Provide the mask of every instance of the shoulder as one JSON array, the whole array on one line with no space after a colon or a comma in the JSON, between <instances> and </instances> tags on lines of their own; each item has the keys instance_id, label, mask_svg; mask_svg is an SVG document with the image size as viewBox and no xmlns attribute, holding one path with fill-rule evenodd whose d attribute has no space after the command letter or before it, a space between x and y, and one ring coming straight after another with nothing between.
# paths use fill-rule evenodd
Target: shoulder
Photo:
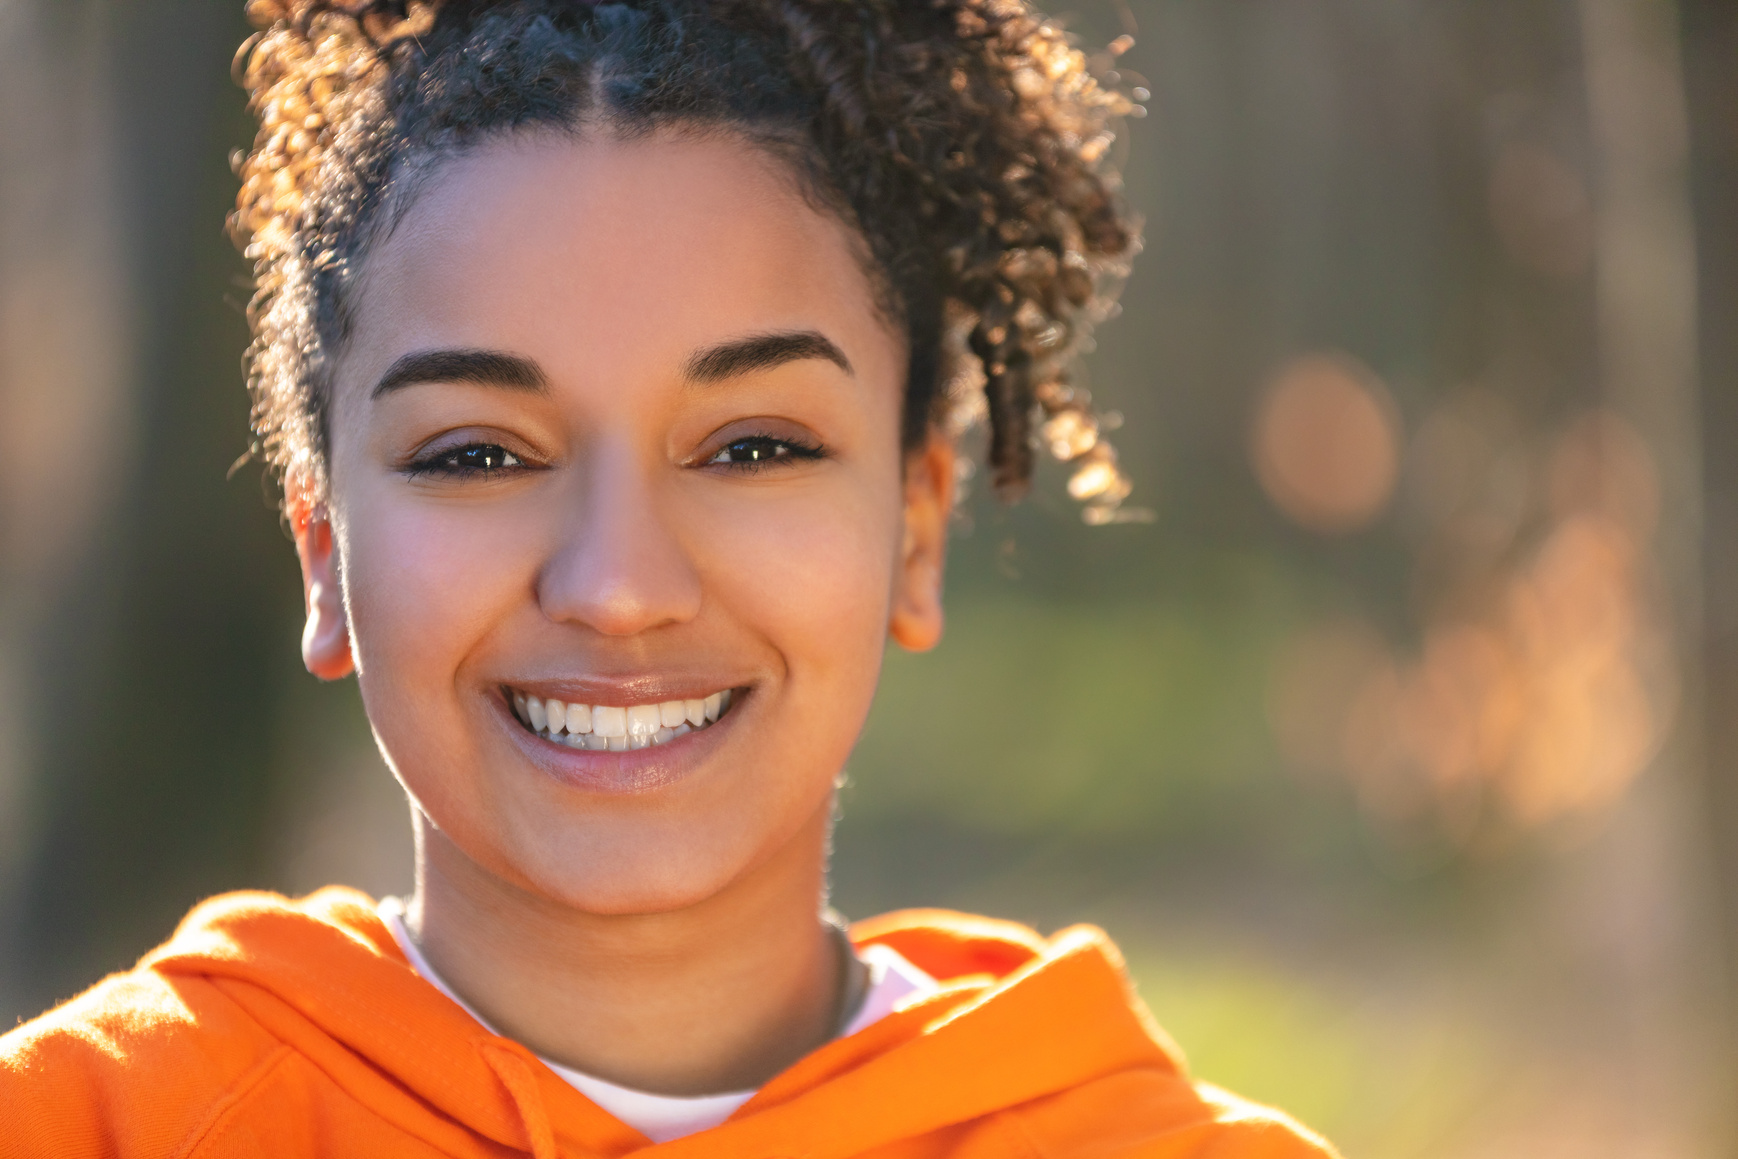
<instances>
[{"instance_id":1,"label":"shoulder","mask_svg":"<svg viewBox=\"0 0 1738 1159\"><path fill-rule=\"evenodd\" d=\"M1337 1159L1338 1154L1327 1141L1279 1111L1247 1100L1206 1083L1193 1081L1176 1072L1139 1068L1115 1073L1010 1111L1012 1124L1038 1154L1057 1157L1079 1154L1130 1156L1140 1159Z\"/></svg>"},{"instance_id":2,"label":"shoulder","mask_svg":"<svg viewBox=\"0 0 1738 1159\"><path fill-rule=\"evenodd\" d=\"M979 1070L994 1069L993 1059L1020 1073L1009 1085L1024 1086L1035 1060L1041 1060L1053 1093L1015 1103L993 1119L998 1140L1014 1131L1028 1152L1051 1158L1127 1156L1139 1159L1336 1159L1332 1146L1282 1113L1190 1078L1183 1055L1138 997L1120 952L1102 929L1076 925L1047 938L1017 924L947 911L902 911L855 924L851 932L859 944L886 944L936 978L956 982L980 976L993 984L965 1013L946 1023L962 1039L975 1025L978 1037L967 1039L967 1057L981 1062Z\"/></svg>"},{"instance_id":3,"label":"shoulder","mask_svg":"<svg viewBox=\"0 0 1738 1159\"><path fill-rule=\"evenodd\" d=\"M219 1102L279 1062L288 1050L207 979L139 969L107 978L79 996L0 1037L0 1118L25 1155L178 1154L197 1135L202 1122Z\"/></svg>"},{"instance_id":4,"label":"shoulder","mask_svg":"<svg viewBox=\"0 0 1738 1159\"><path fill-rule=\"evenodd\" d=\"M259 956L259 924L334 922L324 911L340 904L359 906L347 892L327 891L296 905L269 895L233 894L216 897L193 909L169 942L150 953L132 970L112 975L71 1000L0 1037L0 1127L21 1156L181 1156L200 1143L230 1108L266 1090L296 1067L295 1051L257 1017L258 1002L244 1002L251 990L232 965Z\"/></svg>"}]
</instances>

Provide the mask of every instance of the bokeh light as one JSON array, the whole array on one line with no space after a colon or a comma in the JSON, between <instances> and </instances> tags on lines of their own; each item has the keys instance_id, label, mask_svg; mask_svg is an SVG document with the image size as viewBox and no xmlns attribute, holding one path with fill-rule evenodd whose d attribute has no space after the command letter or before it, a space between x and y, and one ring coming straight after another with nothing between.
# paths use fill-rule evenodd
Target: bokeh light
<instances>
[{"instance_id":1,"label":"bokeh light","mask_svg":"<svg viewBox=\"0 0 1738 1159\"><path fill-rule=\"evenodd\" d=\"M1276 655L1268 704L1270 727L1289 764L1303 772L1340 771L1377 825L1410 824L1428 814L1462 840L1493 827L1532 827L1606 807L1645 769L1667 735L1677 691L1667 660L1670 650L1646 546L1657 515L1658 485L1647 447L1626 422L1605 409L1583 415L1544 448L1541 484L1517 511L1516 478L1501 479L1505 452L1488 398L1452 399L1427 421L1413 449L1428 461L1418 469L1426 541L1445 540L1440 550L1419 553L1422 566L1467 549L1470 525L1491 529L1482 566L1465 567L1433 585L1416 656L1401 659L1367 622L1333 620L1302 630ZM1491 486L1471 486L1478 474L1500 476Z\"/></svg>"},{"instance_id":2,"label":"bokeh light","mask_svg":"<svg viewBox=\"0 0 1738 1159\"><path fill-rule=\"evenodd\" d=\"M1399 463L1399 422L1387 390L1369 369L1344 354L1309 354L1290 361L1277 373L1258 404L1250 448L1256 473L1271 501L1300 525L1319 532L1344 533L1365 526L1384 509L1394 488Z\"/></svg>"}]
</instances>

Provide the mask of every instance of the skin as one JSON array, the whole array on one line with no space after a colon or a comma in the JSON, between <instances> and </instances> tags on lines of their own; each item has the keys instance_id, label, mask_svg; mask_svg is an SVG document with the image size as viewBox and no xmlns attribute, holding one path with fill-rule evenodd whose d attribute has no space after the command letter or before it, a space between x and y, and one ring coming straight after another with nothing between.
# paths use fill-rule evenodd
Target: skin
<instances>
[{"instance_id":1,"label":"skin","mask_svg":"<svg viewBox=\"0 0 1738 1159\"><path fill-rule=\"evenodd\" d=\"M905 340L876 307L856 236L803 199L780 164L728 135L662 133L625 142L600 133L501 138L448 163L367 261L333 395L328 496L316 503L291 479L292 515L307 597L304 661L325 680L355 673L381 750L413 801L418 877L408 925L436 970L497 1028L546 1056L627 1086L676 1095L755 1087L828 1039L836 1022L845 963L818 916L835 783L871 704L886 638L917 650L936 643L954 451L940 435L913 454L900 447ZM579 754L531 735L512 715L503 687L591 703L632 704L735 688L736 705L717 725L645 753ZM375 385L409 354L449 349L499 351L535 364L533 386L419 379L380 393ZM821 336L850 368L815 355L706 378L694 373L695 354L773 332ZM720 453L778 455L756 466L717 461Z\"/></svg>"}]
</instances>

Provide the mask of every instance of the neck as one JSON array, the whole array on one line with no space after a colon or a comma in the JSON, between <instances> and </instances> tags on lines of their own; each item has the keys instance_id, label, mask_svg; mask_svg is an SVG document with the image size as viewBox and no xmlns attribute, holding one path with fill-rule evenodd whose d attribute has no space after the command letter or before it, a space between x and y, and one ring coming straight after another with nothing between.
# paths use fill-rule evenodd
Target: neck
<instances>
[{"instance_id":1,"label":"neck","mask_svg":"<svg viewBox=\"0 0 1738 1159\"><path fill-rule=\"evenodd\" d=\"M597 914L578 911L487 872L419 816L418 887L406 914L411 933L440 976L497 1030L551 1060L628 1087L669 1095L697 1095L756 1087L829 1039L834 1031L842 997L839 943L819 917L831 805L772 858L702 902L676 911L644 914Z\"/></svg>"}]
</instances>

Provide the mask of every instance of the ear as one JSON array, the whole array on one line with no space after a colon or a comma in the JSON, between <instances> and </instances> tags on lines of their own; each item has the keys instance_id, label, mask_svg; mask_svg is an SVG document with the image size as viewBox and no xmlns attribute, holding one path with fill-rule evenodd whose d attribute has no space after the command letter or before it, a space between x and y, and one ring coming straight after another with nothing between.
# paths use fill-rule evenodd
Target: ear
<instances>
[{"instance_id":1,"label":"ear","mask_svg":"<svg viewBox=\"0 0 1738 1159\"><path fill-rule=\"evenodd\" d=\"M942 592L948 527L953 507L956 455L954 444L939 432L933 431L923 448L907 456L904 489L904 531L895 579L889 630L894 640L909 651L926 651L939 643L943 628Z\"/></svg>"},{"instance_id":2,"label":"ear","mask_svg":"<svg viewBox=\"0 0 1738 1159\"><path fill-rule=\"evenodd\" d=\"M324 506L310 501L305 486L292 479L288 490L288 512L303 576L306 619L302 639L302 654L308 671L323 680L339 680L353 673L354 665L349 629L343 601L339 563L330 519Z\"/></svg>"}]
</instances>

